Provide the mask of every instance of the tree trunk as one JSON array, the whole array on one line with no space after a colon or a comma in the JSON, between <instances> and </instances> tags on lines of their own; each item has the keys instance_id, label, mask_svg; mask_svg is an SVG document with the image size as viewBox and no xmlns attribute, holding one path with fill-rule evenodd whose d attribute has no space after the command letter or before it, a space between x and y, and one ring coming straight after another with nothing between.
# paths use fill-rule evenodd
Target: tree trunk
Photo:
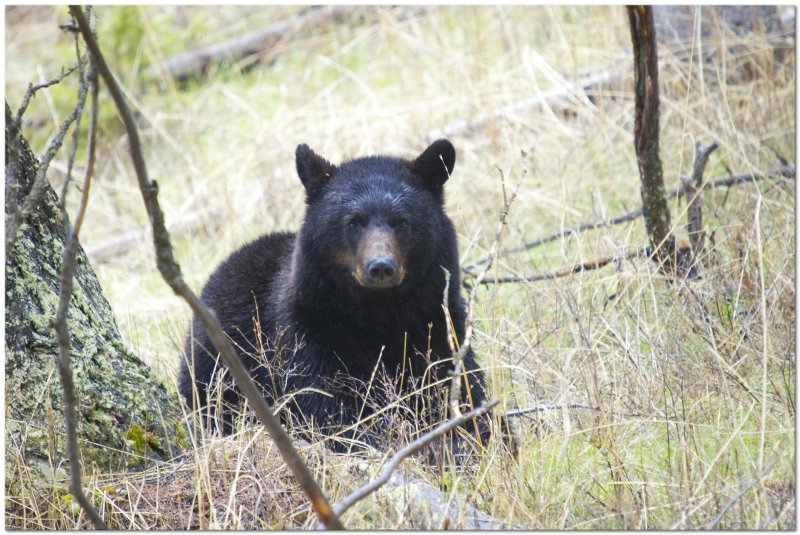
<instances>
[{"instance_id":1,"label":"tree trunk","mask_svg":"<svg viewBox=\"0 0 800 535\"><path fill-rule=\"evenodd\" d=\"M671 233L670 211L667 204L663 176L662 165L659 154L659 98L656 38L652 7L646 6L628 6L627 9L633 46L634 60L635 111L634 140L641 182L641 191L643 214L654 257L669 271L674 267L675 240Z\"/></svg>"},{"instance_id":2,"label":"tree trunk","mask_svg":"<svg viewBox=\"0 0 800 535\"><path fill-rule=\"evenodd\" d=\"M13 249L6 252L6 339L6 489L18 482L24 466L46 474L62 474L66 457L62 394L57 371L58 343L50 323L55 317L59 291L59 271L66 241L65 215L57 206L57 195L47 183L41 202L19 230ZM145 467L151 461L171 459L179 450L184 435L179 423L179 410L176 395L168 395L164 384L154 376L152 370L125 347L113 318L112 311L83 250L79 247L76 260L75 281L68 313L73 372L78 400L79 432L82 462L86 471L108 471ZM11 209L22 204L32 185L38 162L23 137L10 131L9 110L6 106L6 220Z\"/></svg>"}]
</instances>

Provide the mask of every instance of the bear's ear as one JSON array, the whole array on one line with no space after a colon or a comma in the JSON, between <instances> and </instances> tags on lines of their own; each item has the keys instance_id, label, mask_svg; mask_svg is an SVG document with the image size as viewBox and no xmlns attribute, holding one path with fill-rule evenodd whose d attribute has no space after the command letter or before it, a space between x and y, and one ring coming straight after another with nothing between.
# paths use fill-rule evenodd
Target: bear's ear
<instances>
[{"instance_id":1,"label":"bear's ear","mask_svg":"<svg viewBox=\"0 0 800 535\"><path fill-rule=\"evenodd\" d=\"M315 153L307 144L300 144L296 149L296 166L298 175L306 190L308 202L312 201L320 192L332 174L336 171L336 167L320 156Z\"/></svg>"},{"instance_id":2,"label":"bear's ear","mask_svg":"<svg viewBox=\"0 0 800 535\"><path fill-rule=\"evenodd\" d=\"M443 185L448 179L454 168L455 160L455 149L451 143L445 139L441 139L434 142L417 158L411 164L412 169L421 180L426 188L436 193L440 192Z\"/></svg>"}]
</instances>

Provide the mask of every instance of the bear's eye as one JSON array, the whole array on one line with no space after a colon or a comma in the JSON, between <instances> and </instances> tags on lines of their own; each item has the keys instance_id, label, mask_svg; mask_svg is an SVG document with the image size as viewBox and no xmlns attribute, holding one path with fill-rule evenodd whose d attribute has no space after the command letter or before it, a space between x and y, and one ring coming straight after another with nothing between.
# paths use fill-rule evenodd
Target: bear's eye
<instances>
[{"instance_id":1,"label":"bear's eye","mask_svg":"<svg viewBox=\"0 0 800 535\"><path fill-rule=\"evenodd\" d=\"M348 230L354 231L361 227L363 223L362 219L358 217L354 217L350 219L349 219L346 224Z\"/></svg>"},{"instance_id":2,"label":"bear's eye","mask_svg":"<svg viewBox=\"0 0 800 535\"><path fill-rule=\"evenodd\" d=\"M408 229L410 225L407 219L401 219L396 222L396 227L401 230L406 230Z\"/></svg>"}]
</instances>

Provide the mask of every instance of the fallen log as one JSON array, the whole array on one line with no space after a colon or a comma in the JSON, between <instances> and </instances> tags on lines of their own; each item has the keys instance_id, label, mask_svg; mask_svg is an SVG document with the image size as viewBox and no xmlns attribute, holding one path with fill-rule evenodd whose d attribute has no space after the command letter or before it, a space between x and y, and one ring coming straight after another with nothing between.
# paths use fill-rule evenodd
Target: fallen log
<instances>
[{"instance_id":1,"label":"fallen log","mask_svg":"<svg viewBox=\"0 0 800 535\"><path fill-rule=\"evenodd\" d=\"M489 114L480 115L471 119L463 119L433 130L429 131L426 137L430 142L437 139L465 134L480 129L488 122L501 119L512 120L522 112L551 106L561 101L568 100L580 91L584 92L606 87L618 85L628 73L614 70L594 73L583 78L576 83L571 83L556 87L537 96L525 99L503 107Z\"/></svg>"},{"instance_id":2,"label":"fallen log","mask_svg":"<svg viewBox=\"0 0 800 535\"><path fill-rule=\"evenodd\" d=\"M182 82L193 76L198 76L206 73L210 65L227 61L234 62L263 52L271 48L290 32L312 27L331 21L338 22L354 14L357 8L351 5L337 5L311 8L289 18L274 23L265 28L246 33L232 39L170 56L155 66L155 72Z\"/></svg>"},{"instance_id":3,"label":"fallen log","mask_svg":"<svg viewBox=\"0 0 800 535\"><path fill-rule=\"evenodd\" d=\"M148 227L142 227L128 230L105 241L87 248L86 252L93 264L102 263L110 260L129 251L140 244L152 239L152 230ZM219 212L214 210L199 213L195 213L168 219L166 226L169 231L174 234L180 234L192 231L205 225L214 226L219 224Z\"/></svg>"}]
</instances>

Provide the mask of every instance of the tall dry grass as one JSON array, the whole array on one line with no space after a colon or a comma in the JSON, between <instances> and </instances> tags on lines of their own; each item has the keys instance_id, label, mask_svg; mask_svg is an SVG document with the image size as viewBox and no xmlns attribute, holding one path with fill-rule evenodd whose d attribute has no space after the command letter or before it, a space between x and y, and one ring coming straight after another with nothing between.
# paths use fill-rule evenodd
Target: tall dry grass
<instances>
[{"instance_id":1,"label":"tall dry grass","mask_svg":"<svg viewBox=\"0 0 800 535\"><path fill-rule=\"evenodd\" d=\"M795 527L796 271L795 181L774 179L705 193L703 214L709 235L699 281L668 281L645 259L628 260L604 269L549 281L488 286L477 292L475 349L490 378L491 390L507 407L540 409L514 419L522 447L516 460L491 446L472 469L435 473L414 459L408 469L507 523L531 529L783 529ZM262 64L243 73L224 69L183 89L139 83L147 65L182 46L204 44L285 16L291 8L163 8L137 8L124 18L112 7L98 8L100 45L122 47L111 32L120 21L141 25L121 76L139 116L148 164L169 219L194 218L197 224L173 231L177 253L191 286L199 288L213 268L237 246L266 232L298 227L304 200L292 157L296 145L305 142L332 161L386 151L410 157L424 148L429 130L512 104L592 72L631 69L630 40L622 7L438 7L401 21L390 8L373 9L364 19L286 36ZM458 150L456 170L447 187L447 208L459 232L463 266L487 254L502 201L501 177L518 191L503 244L516 245L583 222L602 219L639 207L638 174L633 148L631 74L618 85L572 97L558 107L530 110L451 139ZM661 151L668 187L691 170L694 141L721 143L705 171L708 178L743 172L766 173L777 163L776 153L794 163L796 146L794 40L758 32L739 35L722 26L701 47L717 54L705 63L661 47ZM140 474L96 474L86 482L105 515L116 528L256 528L313 527L313 515L264 433L247 427L230 439L194 435L186 458ZM113 306L123 335L134 350L168 378L174 378L190 314L159 278L148 238L93 265ZM90 251L148 223L138 199L124 141L110 118L81 242ZM55 23L64 18L59 9L41 8L22 18L6 17L6 96L13 109L26 85L68 63ZM534 274L645 245L642 220L570 236L524 253L500 257L492 270L496 276ZM55 481L25 481L6 500L8 527L67 529L84 525L55 470ZM333 502L351 491L360 457L333 455L317 444L303 448ZM347 526L380 529L421 526L383 495L346 514ZM53 90L38 96L25 131L41 148L49 128L66 113L70 95ZM685 201L670 201L675 233L685 238ZM789 57L776 61L776 47Z\"/></svg>"}]
</instances>

